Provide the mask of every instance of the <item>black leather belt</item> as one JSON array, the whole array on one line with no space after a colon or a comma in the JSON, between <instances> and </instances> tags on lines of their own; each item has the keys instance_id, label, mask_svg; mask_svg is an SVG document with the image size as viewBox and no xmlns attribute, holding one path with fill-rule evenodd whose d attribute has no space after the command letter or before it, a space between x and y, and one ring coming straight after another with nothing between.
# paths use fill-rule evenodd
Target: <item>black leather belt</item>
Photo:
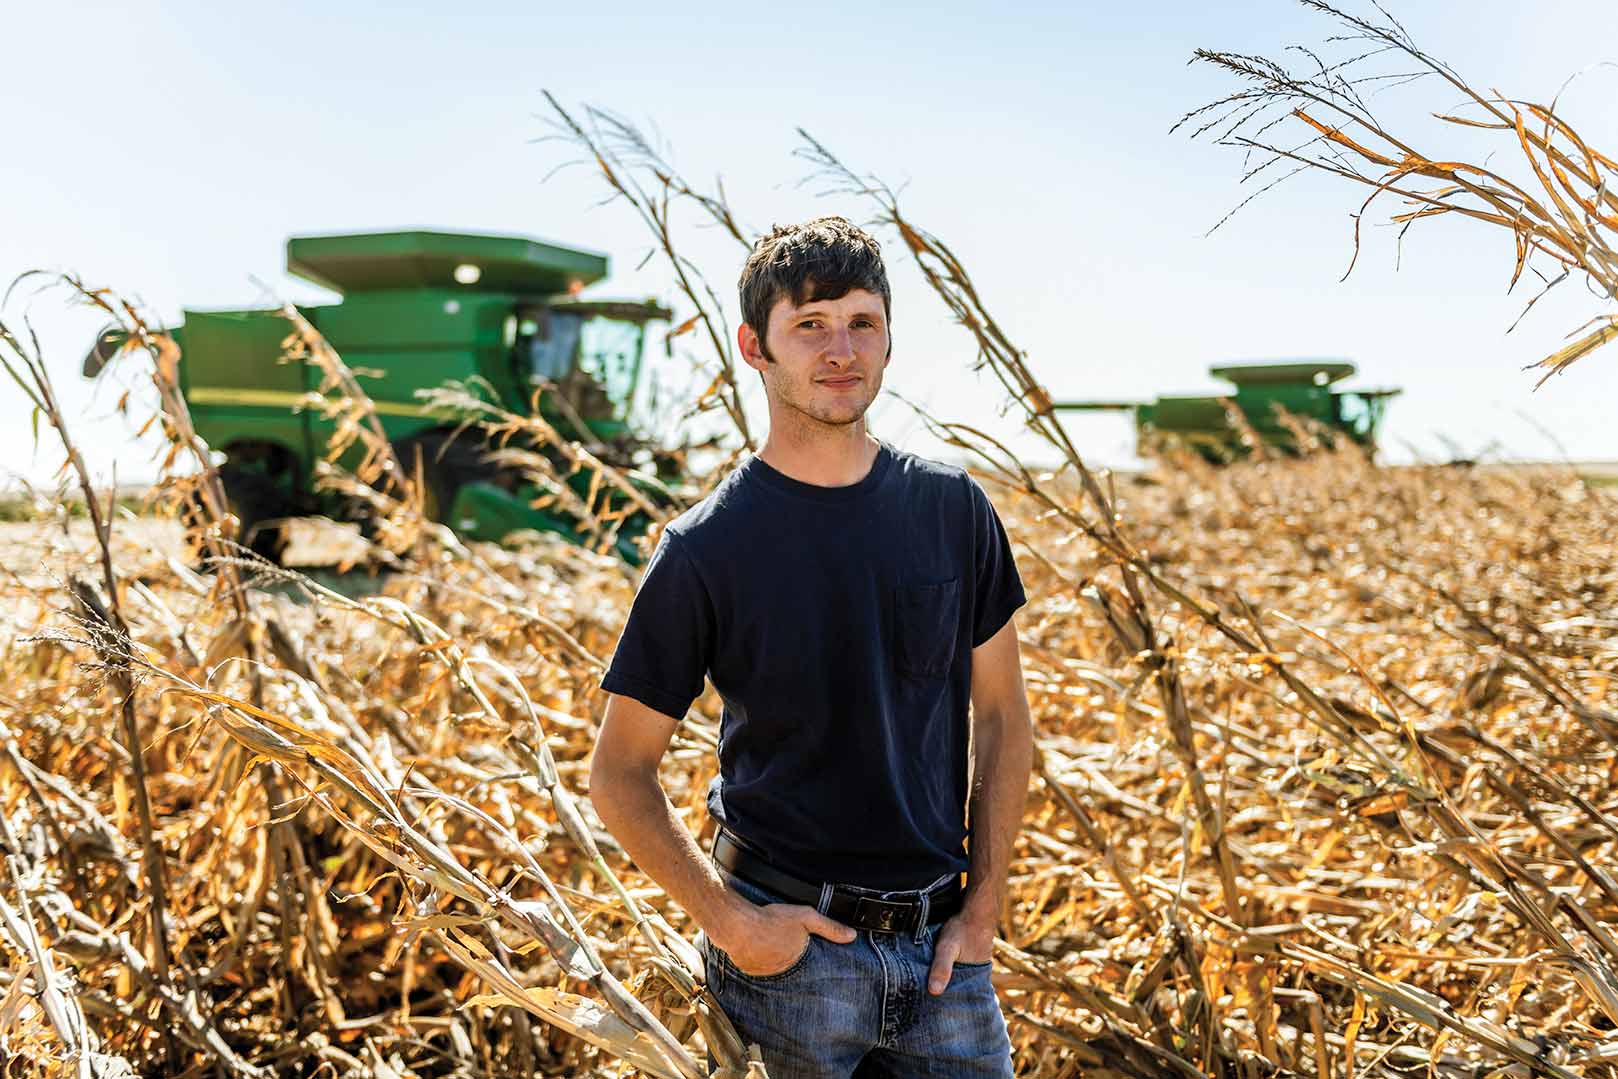
<instances>
[{"instance_id":1,"label":"black leather belt","mask_svg":"<svg viewBox=\"0 0 1618 1079\"><path fill-rule=\"evenodd\" d=\"M843 885L833 885L825 915L850 927L882 932L915 932L925 915L926 924L935 924L953 916L961 907L964 893L958 876L926 894L925 904L920 898L904 899L881 898L883 892ZM722 829L715 840L713 855L715 863L741 879L792 901L819 908L824 885L809 882L785 872L743 846Z\"/></svg>"}]
</instances>

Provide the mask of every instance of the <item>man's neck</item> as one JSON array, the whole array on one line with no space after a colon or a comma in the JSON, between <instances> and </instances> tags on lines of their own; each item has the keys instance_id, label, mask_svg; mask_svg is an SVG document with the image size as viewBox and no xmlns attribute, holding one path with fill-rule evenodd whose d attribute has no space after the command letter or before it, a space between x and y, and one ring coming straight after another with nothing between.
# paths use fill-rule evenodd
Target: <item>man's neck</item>
<instances>
[{"instance_id":1,"label":"man's neck","mask_svg":"<svg viewBox=\"0 0 1618 1079\"><path fill-rule=\"evenodd\" d=\"M881 443L867 432L863 418L858 422L834 431L821 431L809 436L793 436L773 426L758 455L766 464L793 479L818 486L834 487L856 484L867 475L875 460Z\"/></svg>"}]
</instances>

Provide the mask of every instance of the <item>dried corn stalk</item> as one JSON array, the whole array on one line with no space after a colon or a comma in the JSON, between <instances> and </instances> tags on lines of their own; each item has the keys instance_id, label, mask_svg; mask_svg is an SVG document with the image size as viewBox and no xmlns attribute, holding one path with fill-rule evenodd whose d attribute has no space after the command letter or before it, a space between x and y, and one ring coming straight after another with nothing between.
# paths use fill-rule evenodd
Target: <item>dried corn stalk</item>
<instances>
[{"instance_id":1,"label":"dried corn stalk","mask_svg":"<svg viewBox=\"0 0 1618 1079\"><path fill-rule=\"evenodd\" d=\"M1515 245L1510 286L1529 269L1544 283L1522 314L1550 289L1581 274L1594 294L1618 308L1618 163L1586 141L1556 106L1477 91L1449 66L1420 49L1401 24L1377 4L1378 19L1357 16L1316 0L1300 0L1303 6L1335 19L1344 29L1319 52L1297 47L1303 58L1296 67L1266 57L1198 49L1194 58L1233 74L1246 87L1189 113L1175 127L1194 125L1191 137L1210 136L1217 144L1243 149L1247 166L1242 181L1261 185L1242 205L1301 171L1322 171L1371 189L1354 215L1354 264L1359 254L1361 222L1373 203L1388 194L1404 205L1390 217L1403 234L1419 220L1454 215L1507 231ZM1370 98L1390 85L1419 81L1458 93L1462 106L1435 116L1445 124L1497 134L1501 160L1491 153L1472 163L1475 153L1428 145L1409 130L1386 127L1373 110ZM1618 310L1608 308L1572 333L1573 341L1532 365L1545 369L1541 383L1618 337ZM1293 144L1277 142L1278 134L1291 130L1304 140Z\"/></svg>"}]
</instances>

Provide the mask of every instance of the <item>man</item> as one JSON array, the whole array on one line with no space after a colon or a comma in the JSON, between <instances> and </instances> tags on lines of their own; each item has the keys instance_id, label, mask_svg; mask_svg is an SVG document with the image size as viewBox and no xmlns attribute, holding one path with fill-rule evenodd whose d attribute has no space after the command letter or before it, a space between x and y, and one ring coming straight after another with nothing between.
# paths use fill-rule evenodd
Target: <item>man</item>
<instances>
[{"instance_id":1,"label":"man","mask_svg":"<svg viewBox=\"0 0 1618 1079\"><path fill-rule=\"evenodd\" d=\"M708 985L747 1043L758 1043L772 1079L1011 1075L1009 1039L988 973L1013 838L1020 822L1031 764L1030 723L1012 614L1026 601L1004 530L981 487L963 470L899 451L867 433L864 419L891 357L890 292L877 242L843 218L827 217L776 230L756 243L741 276L740 352L766 388L771 426L763 447L666 529L646 571L602 687L610 694L591 770L592 800L601 818L638 865L690 913L702 930ZM724 701L717 777L707 802L720 827L711 863L676 816L657 779L658 762L707 675Z\"/></svg>"}]
</instances>

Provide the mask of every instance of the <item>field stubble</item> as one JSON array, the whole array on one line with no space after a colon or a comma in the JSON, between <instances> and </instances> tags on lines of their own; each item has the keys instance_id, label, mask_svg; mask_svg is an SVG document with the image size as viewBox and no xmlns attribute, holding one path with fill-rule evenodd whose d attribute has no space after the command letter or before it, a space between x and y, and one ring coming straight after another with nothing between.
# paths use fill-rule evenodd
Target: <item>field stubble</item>
<instances>
[{"instance_id":1,"label":"field stubble","mask_svg":"<svg viewBox=\"0 0 1618 1079\"><path fill-rule=\"evenodd\" d=\"M1193 727L1194 760L1214 798L1241 908L1231 910L1182 754L1150 689L1154 673L1119 630L1114 569L1031 500L998 491L1031 600L1018 619L1041 756L1015 860L996 973L1022 1074L1194 1074L1193 1059L1263 1074L1423 1073L1472 1076L1527 1052L1562 1074L1599 1074L1614 1054L1613 936L1618 890L1608 872L1618 831L1613 746L1618 736L1618 501L1563 470L1381 469L1348 451L1213 470L1184 459L1115 491L1139 550L1186 588L1239 597L1270 651L1245 653L1173 604L1160 611ZM233 1071L443 1074L606 1067L601 1051L490 996L464 960L494 957L536 1001L567 1005L576 1025L622 1036L589 992L589 969L563 947L538 950L503 914L467 911L461 885L398 871L402 840L374 819L356 828L355 794L312 765L348 752L444 852L521 909L558 891L603 962L680 1038L691 1038L687 1009L650 973L659 954L579 847L511 738L527 708L514 685L473 693L442 660L451 640L469 662L503 665L534 705L560 784L579 791L602 702L594 685L634 590L631 571L555 542L432 560L360 604L278 583L252 628L170 556L161 521L119 522L113 534L135 654L151 665L139 686L141 739L169 894L170 947L187 980L163 989L139 963L148 894L137 871L139 841L120 745L111 733L120 698L71 620L69 592L10 552L0 781L14 918L23 911L105 1055L180 1073L208 1056ZM661 778L687 824L703 839L719 702L711 688L682 725ZM53 1039L40 1006L19 995L31 967L13 937L0 978L8 1045L48 1060ZM586 809L584 823L632 899L685 935L695 928L625 861ZM219 703L254 699L300 750L254 752ZM65 577L92 552L59 529L35 529L28 559ZM1418 803L1424 782L1441 789L1478 838L1439 835ZM1328 732L1274 673L1278 663L1302 674L1345 726ZM396 601L447 633L424 641L365 605ZM219 697L164 689L163 669ZM252 635L264 637L263 664L246 661Z\"/></svg>"}]
</instances>

